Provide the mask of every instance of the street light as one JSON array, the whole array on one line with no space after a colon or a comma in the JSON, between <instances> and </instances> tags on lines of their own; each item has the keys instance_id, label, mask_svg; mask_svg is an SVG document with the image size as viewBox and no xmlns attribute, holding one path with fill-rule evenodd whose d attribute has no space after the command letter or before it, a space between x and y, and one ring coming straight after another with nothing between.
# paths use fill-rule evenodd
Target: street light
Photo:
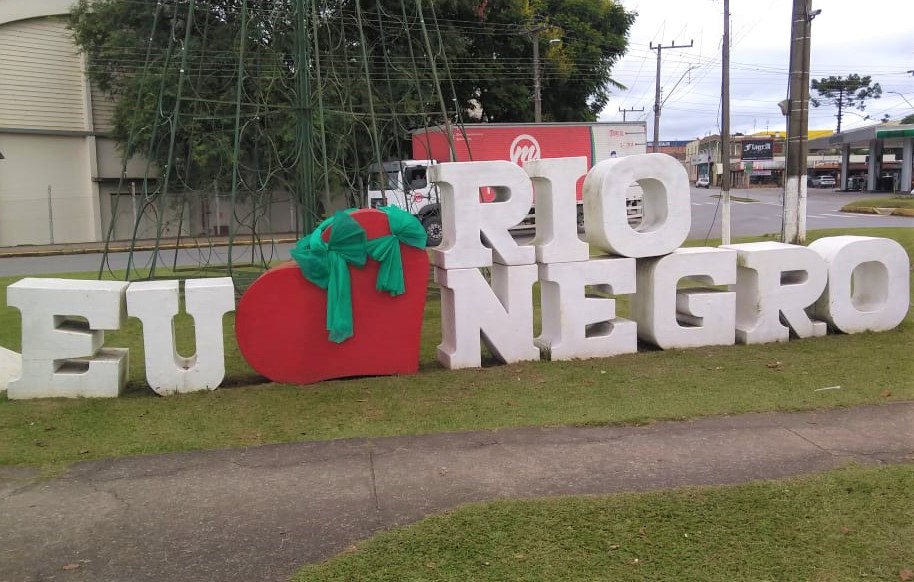
<instances>
[{"instance_id":1,"label":"street light","mask_svg":"<svg viewBox=\"0 0 914 582\"><path fill-rule=\"evenodd\" d=\"M913 109L914 109L914 104L913 106L909 100L901 93L897 91L887 91L887 93L895 94L899 96L905 101L907 105Z\"/></svg>"}]
</instances>

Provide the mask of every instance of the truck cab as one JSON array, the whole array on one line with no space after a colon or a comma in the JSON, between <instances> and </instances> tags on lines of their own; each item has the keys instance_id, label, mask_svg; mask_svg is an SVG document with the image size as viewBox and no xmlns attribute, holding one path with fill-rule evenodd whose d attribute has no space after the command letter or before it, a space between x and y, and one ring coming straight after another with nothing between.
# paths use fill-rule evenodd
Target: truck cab
<instances>
[{"instance_id":1,"label":"truck cab","mask_svg":"<svg viewBox=\"0 0 914 582\"><path fill-rule=\"evenodd\" d=\"M429 246L435 246L441 242L441 230L440 211L437 186L429 183L427 173L429 167L438 163L434 160L397 160L371 165L369 171L367 198L367 206L372 209L381 206L395 206L416 216L426 229Z\"/></svg>"}]
</instances>

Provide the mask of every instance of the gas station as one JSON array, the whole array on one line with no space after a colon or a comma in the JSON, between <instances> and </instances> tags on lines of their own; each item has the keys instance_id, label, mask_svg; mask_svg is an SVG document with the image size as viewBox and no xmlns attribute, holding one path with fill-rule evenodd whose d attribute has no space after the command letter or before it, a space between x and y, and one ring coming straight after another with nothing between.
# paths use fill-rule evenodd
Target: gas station
<instances>
[{"instance_id":1,"label":"gas station","mask_svg":"<svg viewBox=\"0 0 914 582\"><path fill-rule=\"evenodd\" d=\"M840 154L840 178L838 182L838 190L861 189L871 191L911 193L912 189L912 153L914 153L914 124L901 125L881 124L846 131L807 141L810 159L814 158L814 153L837 149ZM860 188L849 186L854 169L851 158L853 150L866 148L867 152L865 159L865 181ZM892 149L896 154L887 160L885 153Z\"/></svg>"}]
</instances>

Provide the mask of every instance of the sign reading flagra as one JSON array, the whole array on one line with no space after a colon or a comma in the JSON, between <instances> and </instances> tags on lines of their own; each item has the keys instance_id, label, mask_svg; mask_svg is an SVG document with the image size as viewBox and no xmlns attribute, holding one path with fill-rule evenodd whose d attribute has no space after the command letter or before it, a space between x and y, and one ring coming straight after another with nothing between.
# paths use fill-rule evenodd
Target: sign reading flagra
<instances>
[{"instance_id":1,"label":"sign reading flagra","mask_svg":"<svg viewBox=\"0 0 914 582\"><path fill-rule=\"evenodd\" d=\"M745 140L741 141L741 160L769 160L773 159L773 141L769 139L764 140Z\"/></svg>"}]
</instances>

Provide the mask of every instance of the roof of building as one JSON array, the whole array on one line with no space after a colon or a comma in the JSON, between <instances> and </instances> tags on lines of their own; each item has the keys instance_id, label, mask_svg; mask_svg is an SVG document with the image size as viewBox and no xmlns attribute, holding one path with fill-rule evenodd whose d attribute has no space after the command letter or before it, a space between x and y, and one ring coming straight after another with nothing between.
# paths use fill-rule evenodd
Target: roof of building
<instances>
[{"instance_id":1,"label":"roof of building","mask_svg":"<svg viewBox=\"0 0 914 582\"><path fill-rule=\"evenodd\" d=\"M867 145L870 141L878 139L884 140L884 147L897 147L902 145L901 139L914 136L914 124L903 125L896 121L891 121L845 131L817 139L811 139L808 143L809 150L831 149L845 145L860 146Z\"/></svg>"}]
</instances>

